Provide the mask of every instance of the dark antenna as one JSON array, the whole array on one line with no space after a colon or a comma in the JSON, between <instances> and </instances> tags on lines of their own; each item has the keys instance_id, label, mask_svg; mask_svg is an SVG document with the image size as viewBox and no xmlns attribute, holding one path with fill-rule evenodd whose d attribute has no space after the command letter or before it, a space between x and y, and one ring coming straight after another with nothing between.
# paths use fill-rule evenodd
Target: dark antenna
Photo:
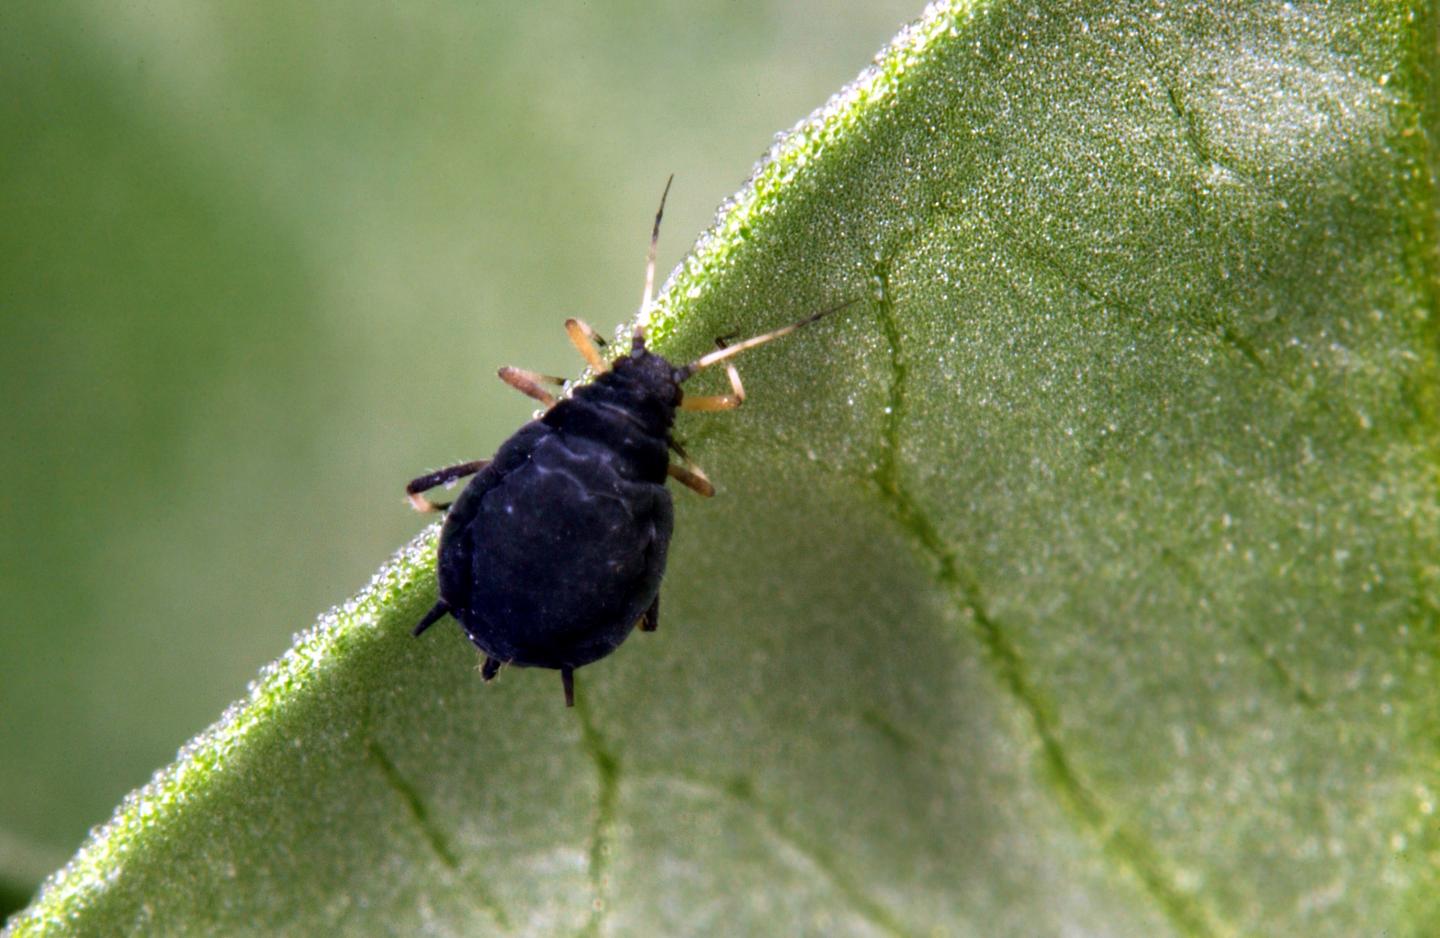
<instances>
[{"instance_id":1,"label":"dark antenna","mask_svg":"<svg viewBox=\"0 0 1440 938\"><path fill-rule=\"evenodd\" d=\"M747 350L784 336L853 305L859 299L851 299L808 316L801 320L774 330L713 351L678 369L675 376L678 381L684 381L700 370L725 360Z\"/></svg>"},{"instance_id":2,"label":"dark antenna","mask_svg":"<svg viewBox=\"0 0 1440 938\"><path fill-rule=\"evenodd\" d=\"M652 304L653 295L658 238L665 205L674 177L671 173L664 189L658 210L655 217L648 251L644 291L640 308L642 313Z\"/></svg>"}]
</instances>

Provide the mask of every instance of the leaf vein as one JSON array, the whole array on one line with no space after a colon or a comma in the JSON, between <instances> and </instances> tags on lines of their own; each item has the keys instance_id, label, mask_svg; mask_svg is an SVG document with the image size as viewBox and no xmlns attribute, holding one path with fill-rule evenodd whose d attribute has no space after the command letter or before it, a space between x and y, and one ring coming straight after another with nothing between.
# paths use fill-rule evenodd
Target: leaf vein
<instances>
[{"instance_id":1,"label":"leaf vein","mask_svg":"<svg viewBox=\"0 0 1440 938\"><path fill-rule=\"evenodd\" d=\"M809 841L788 822L785 813L761 798L750 779L737 776L723 783L697 776L671 771L645 773L648 778L673 784L677 783L735 803L752 815L766 834L801 856L825 878L847 902L855 913L880 930L892 936L904 936L912 934L882 903L868 894L855 879L845 871L837 860L821 847Z\"/></svg>"},{"instance_id":2,"label":"leaf vein","mask_svg":"<svg viewBox=\"0 0 1440 938\"><path fill-rule=\"evenodd\" d=\"M597 781L596 813L591 835L588 857L588 873L592 889L591 914L580 934L588 936L601 934L608 907L607 896L609 872L609 861L619 790L620 763L618 757L608 745L596 725L589 708L582 697L575 705L581 729L582 747L596 769Z\"/></svg>"},{"instance_id":3,"label":"leaf vein","mask_svg":"<svg viewBox=\"0 0 1440 938\"><path fill-rule=\"evenodd\" d=\"M1097 794L1086 784L1060 740L1054 708L1034 684L1023 657L999 623L990 617L973 576L964 573L956 556L902 480L898 446L906 417L908 369L902 352L900 327L888 281L887 265L875 273L883 288L879 304L881 329L889 347L891 374L889 403L873 480L900 526L935 563L937 577L968 615L998 681L1024 709L1038 738L1043 766L1065 805L1100 844L1104 854L1133 876L1179 933L1197 938L1231 934L1235 930L1218 922L1196 897L1181 889L1168 863L1142 835L1128 828L1105 807Z\"/></svg>"},{"instance_id":4,"label":"leaf vein","mask_svg":"<svg viewBox=\"0 0 1440 938\"><path fill-rule=\"evenodd\" d=\"M423 839L444 867L454 873L461 873L461 865L457 855L445 834L433 820L428 807L416 786L405 778L383 747L376 741L370 739L367 743L367 755L377 767L388 785L400 796ZM475 899L480 909L493 918L502 929L509 930L508 919L502 907L481 883L467 879L468 894Z\"/></svg>"}]
</instances>

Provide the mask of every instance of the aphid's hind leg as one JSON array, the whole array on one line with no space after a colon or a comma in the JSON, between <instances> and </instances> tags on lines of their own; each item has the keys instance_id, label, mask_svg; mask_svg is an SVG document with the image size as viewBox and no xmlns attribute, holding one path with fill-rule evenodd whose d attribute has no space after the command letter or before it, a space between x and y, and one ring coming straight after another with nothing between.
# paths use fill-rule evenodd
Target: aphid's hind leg
<instances>
[{"instance_id":1,"label":"aphid's hind leg","mask_svg":"<svg viewBox=\"0 0 1440 938\"><path fill-rule=\"evenodd\" d=\"M603 347L606 343L595 330L582 320L572 318L566 320L565 325L568 337L593 371L598 374L605 372L609 367L596 346Z\"/></svg>"},{"instance_id":2,"label":"aphid's hind leg","mask_svg":"<svg viewBox=\"0 0 1440 938\"><path fill-rule=\"evenodd\" d=\"M476 473L490 463L489 458L453 465L419 477L408 483L406 487L407 498L415 510L421 512L443 511L450 503L435 503L424 497L422 493L436 487Z\"/></svg>"},{"instance_id":3,"label":"aphid's hind leg","mask_svg":"<svg viewBox=\"0 0 1440 938\"><path fill-rule=\"evenodd\" d=\"M574 688L573 668L563 666L560 670L565 700L566 707L574 707L575 703Z\"/></svg>"},{"instance_id":4,"label":"aphid's hind leg","mask_svg":"<svg viewBox=\"0 0 1440 938\"><path fill-rule=\"evenodd\" d=\"M640 620L639 627L641 631L648 632L653 632L658 629L659 609L659 597L657 596Z\"/></svg>"},{"instance_id":5,"label":"aphid's hind leg","mask_svg":"<svg viewBox=\"0 0 1440 938\"><path fill-rule=\"evenodd\" d=\"M427 612L418 625L412 629L412 636L419 636L429 627L448 613L451 609L445 601L440 600Z\"/></svg>"},{"instance_id":6,"label":"aphid's hind leg","mask_svg":"<svg viewBox=\"0 0 1440 938\"><path fill-rule=\"evenodd\" d=\"M545 375L524 369L506 366L498 369L498 375L505 383L542 403L548 408L556 404L557 398L540 386L543 382L558 386L563 385L565 379L554 376Z\"/></svg>"}]
</instances>

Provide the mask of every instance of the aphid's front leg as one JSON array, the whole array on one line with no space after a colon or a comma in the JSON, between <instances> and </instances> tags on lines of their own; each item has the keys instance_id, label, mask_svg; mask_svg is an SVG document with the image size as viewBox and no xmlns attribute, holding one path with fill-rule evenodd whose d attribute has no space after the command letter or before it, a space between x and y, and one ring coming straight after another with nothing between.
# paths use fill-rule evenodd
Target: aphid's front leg
<instances>
[{"instance_id":1,"label":"aphid's front leg","mask_svg":"<svg viewBox=\"0 0 1440 938\"><path fill-rule=\"evenodd\" d=\"M407 498L415 510L421 512L443 511L451 503L435 503L424 497L422 493L439 486L476 473L489 464L489 458L453 465L419 477L408 483L406 487Z\"/></svg>"},{"instance_id":2,"label":"aphid's front leg","mask_svg":"<svg viewBox=\"0 0 1440 938\"><path fill-rule=\"evenodd\" d=\"M574 707L574 687L573 668L563 666L560 670L565 700L566 707Z\"/></svg>"},{"instance_id":3,"label":"aphid's front leg","mask_svg":"<svg viewBox=\"0 0 1440 938\"><path fill-rule=\"evenodd\" d=\"M642 617L639 624L640 630L646 632L652 632L658 630L659 606L659 598L658 595Z\"/></svg>"},{"instance_id":4,"label":"aphid's front leg","mask_svg":"<svg viewBox=\"0 0 1440 938\"><path fill-rule=\"evenodd\" d=\"M683 397L680 407L684 410L710 412L729 410L738 408L745 401L745 392L738 371L732 362L726 362L725 367L733 393L726 395L690 397ZM716 344L722 350L727 347L723 339L717 339Z\"/></svg>"},{"instance_id":5,"label":"aphid's front leg","mask_svg":"<svg viewBox=\"0 0 1440 938\"><path fill-rule=\"evenodd\" d=\"M572 318L566 320L565 325L568 337L594 372L598 374L603 373L608 369L608 364L601 355L597 347L606 344L594 329L582 320Z\"/></svg>"},{"instance_id":6,"label":"aphid's front leg","mask_svg":"<svg viewBox=\"0 0 1440 938\"><path fill-rule=\"evenodd\" d=\"M509 366L499 368L498 375L505 383L542 403L548 408L556 403L556 397L540 386L543 382L559 386L563 385L565 379Z\"/></svg>"}]
</instances>

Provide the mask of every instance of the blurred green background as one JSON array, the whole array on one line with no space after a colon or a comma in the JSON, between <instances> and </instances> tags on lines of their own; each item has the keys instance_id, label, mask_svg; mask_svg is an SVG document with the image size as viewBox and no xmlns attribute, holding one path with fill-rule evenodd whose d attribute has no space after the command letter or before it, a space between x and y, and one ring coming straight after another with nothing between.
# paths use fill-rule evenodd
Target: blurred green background
<instances>
[{"instance_id":1,"label":"blurred green background","mask_svg":"<svg viewBox=\"0 0 1440 938\"><path fill-rule=\"evenodd\" d=\"M0 595L0 915L16 907L116 803L217 715L319 613L350 595L396 546L424 524L403 505L402 483L427 468L488 454L534 407L493 377L502 363L573 375L579 363L559 327L565 315L584 315L606 334L638 304L649 221L667 173L677 173L660 250L662 272L675 264L774 137L855 76L898 27L920 12L917 0L842 5L791 0L694 4L222 2L169 3L11 3L0 21L0 135L0 380L4 386Z\"/></svg>"}]
</instances>

